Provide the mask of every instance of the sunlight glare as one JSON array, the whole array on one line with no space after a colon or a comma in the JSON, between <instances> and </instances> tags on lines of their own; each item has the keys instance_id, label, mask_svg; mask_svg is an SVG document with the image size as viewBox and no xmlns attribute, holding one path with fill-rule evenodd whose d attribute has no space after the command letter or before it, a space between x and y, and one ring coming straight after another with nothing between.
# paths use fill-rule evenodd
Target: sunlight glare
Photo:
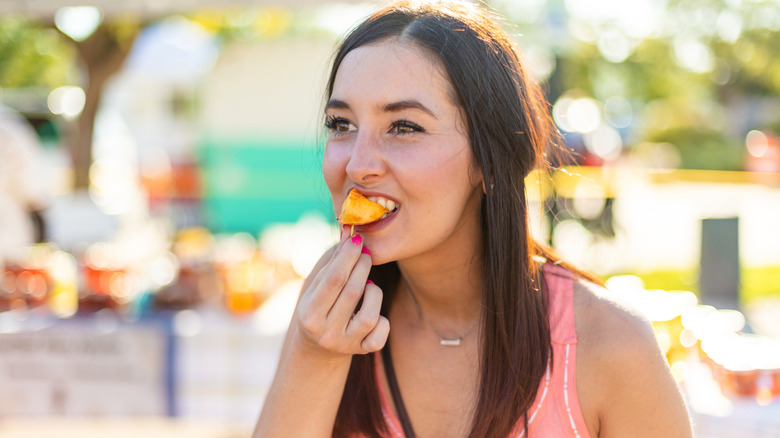
<instances>
[{"instance_id":1,"label":"sunlight glare","mask_svg":"<svg viewBox=\"0 0 780 438\"><path fill-rule=\"evenodd\" d=\"M92 35L102 21L102 15L99 9L93 6L79 6L77 7L65 7L58 9L55 15L55 24L59 30L76 41L82 41Z\"/></svg>"}]
</instances>

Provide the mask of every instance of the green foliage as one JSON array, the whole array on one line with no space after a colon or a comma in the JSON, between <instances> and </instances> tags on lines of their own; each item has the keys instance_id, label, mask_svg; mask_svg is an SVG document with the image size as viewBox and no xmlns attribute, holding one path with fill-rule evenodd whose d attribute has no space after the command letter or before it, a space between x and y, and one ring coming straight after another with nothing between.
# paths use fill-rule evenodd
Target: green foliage
<instances>
[{"instance_id":1,"label":"green foliage","mask_svg":"<svg viewBox=\"0 0 780 438\"><path fill-rule=\"evenodd\" d=\"M729 45L721 42L714 45L713 49L728 69L729 82L725 85L729 88L736 88L746 93L758 95L780 95L780 37L780 33L756 29L745 32L735 44Z\"/></svg>"},{"instance_id":2,"label":"green foliage","mask_svg":"<svg viewBox=\"0 0 780 438\"><path fill-rule=\"evenodd\" d=\"M663 130L649 140L655 142L672 144L677 148L680 154L682 168L691 169L716 170L742 170L744 160L744 149L741 145L730 140L722 133L710 128L688 127Z\"/></svg>"},{"instance_id":3,"label":"green foliage","mask_svg":"<svg viewBox=\"0 0 780 438\"><path fill-rule=\"evenodd\" d=\"M283 7L267 7L263 8L240 8L217 10L201 10L188 14L188 18L199 24L216 35L223 41L247 41L261 39L270 39L289 33L296 20L292 11Z\"/></svg>"},{"instance_id":4,"label":"green foliage","mask_svg":"<svg viewBox=\"0 0 780 438\"><path fill-rule=\"evenodd\" d=\"M552 79L552 88L559 95L572 89L603 102L616 95L629 100L634 111L633 125L623 133L628 147L641 142L659 140L675 144L682 154L682 168L740 170L745 130L764 128L768 123L774 128L780 117L739 115L737 103L780 94L780 14L775 0L753 0L745 2L724 0L671 0L654 5L661 19L658 27L640 37L632 31L626 17L593 6L592 13L583 14L582 9L547 0L541 13L548 18L526 23L515 13L516 24L523 26L524 39L546 50L555 50L557 57L557 70ZM602 45L603 41L628 44L630 54L623 60L608 60L610 44ZM509 1L497 3L510 18L514 10L530 10ZM734 126L732 120L744 120L749 116L753 125ZM559 34L544 34L551 21ZM566 44L558 45L548 42L552 37Z\"/></svg>"},{"instance_id":5,"label":"green foliage","mask_svg":"<svg viewBox=\"0 0 780 438\"><path fill-rule=\"evenodd\" d=\"M0 18L0 87L14 88L21 87L45 87L52 88L73 83L76 76L75 60L76 54L74 49L62 34L52 28L45 27L20 16L5 16Z\"/></svg>"}]
</instances>

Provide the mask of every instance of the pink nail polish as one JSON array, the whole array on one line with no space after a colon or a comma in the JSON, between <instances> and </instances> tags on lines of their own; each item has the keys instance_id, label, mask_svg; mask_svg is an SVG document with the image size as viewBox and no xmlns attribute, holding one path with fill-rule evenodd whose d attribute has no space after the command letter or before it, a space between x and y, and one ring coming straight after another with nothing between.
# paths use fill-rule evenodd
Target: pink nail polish
<instances>
[{"instance_id":1,"label":"pink nail polish","mask_svg":"<svg viewBox=\"0 0 780 438\"><path fill-rule=\"evenodd\" d=\"M364 246L361 251L362 253L370 256L371 254L367 247Z\"/></svg>"},{"instance_id":2,"label":"pink nail polish","mask_svg":"<svg viewBox=\"0 0 780 438\"><path fill-rule=\"evenodd\" d=\"M350 239L353 244L356 245L361 245L362 243L362 237L358 234L357 234Z\"/></svg>"},{"instance_id":3,"label":"pink nail polish","mask_svg":"<svg viewBox=\"0 0 780 438\"><path fill-rule=\"evenodd\" d=\"M366 283L367 284L376 284L371 280L367 280Z\"/></svg>"}]
</instances>

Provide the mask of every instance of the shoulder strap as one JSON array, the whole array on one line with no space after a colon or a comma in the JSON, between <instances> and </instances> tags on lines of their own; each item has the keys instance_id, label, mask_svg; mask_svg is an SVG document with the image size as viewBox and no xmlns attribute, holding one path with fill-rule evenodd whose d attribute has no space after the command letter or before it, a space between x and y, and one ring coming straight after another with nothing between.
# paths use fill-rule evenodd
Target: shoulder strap
<instances>
[{"instance_id":1,"label":"shoulder strap","mask_svg":"<svg viewBox=\"0 0 780 438\"><path fill-rule=\"evenodd\" d=\"M381 350L381 354L393 402L397 412L404 434L406 438L416 438L407 412L401 396L390 353L389 340L387 340L385 347Z\"/></svg>"},{"instance_id":2,"label":"shoulder strap","mask_svg":"<svg viewBox=\"0 0 780 438\"><path fill-rule=\"evenodd\" d=\"M559 266L547 263L544 269L543 284L548 307L551 340L556 343L563 344L573 344L577 342L576 326L575 321L573 295L574 277L570 272Z\"/></svg>"}]
</instances>

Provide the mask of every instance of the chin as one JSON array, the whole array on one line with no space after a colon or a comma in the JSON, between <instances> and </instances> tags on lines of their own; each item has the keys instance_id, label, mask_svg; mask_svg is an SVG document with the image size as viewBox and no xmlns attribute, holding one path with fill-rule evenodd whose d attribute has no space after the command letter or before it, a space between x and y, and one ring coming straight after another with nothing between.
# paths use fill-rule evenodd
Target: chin
<instances>
[{"instance_id":1,"label":"chin","mask_svg":"<svg viewBox=\"0 0 780 438\"><path fill-rule=\"evenodd\" d=\"M398 260L398 254L396 251L385 249L380 248L376 248L376 251L369 243L368 247L371 252L371 256L372 266L382 265L388 263L393 262Z\"/></svg>"},{"instance_id":2,"label":"chin","mask_svg":"<svg viewBox=\"0 0 780 438\"><path fill-rule=\"evenodd\" d=\"M387 257L375 256L372 254L371 258L372 264L372 266L382 265L388 263L395 261L397 260L392 258Z\"/></svg>"},{"instance_id":3,"label":"chin","mask_svg":"<svg viewBox=\"0 0 780 438\"><path fill-rule=\"evenodd\" d=\"M381 238L374 237L374 240L368 235L366 245L371 253L372 266L376 266L398 261L405 258L408 254L406 247L408 244L405 239Z\"/></svg>"}]
</instances>

